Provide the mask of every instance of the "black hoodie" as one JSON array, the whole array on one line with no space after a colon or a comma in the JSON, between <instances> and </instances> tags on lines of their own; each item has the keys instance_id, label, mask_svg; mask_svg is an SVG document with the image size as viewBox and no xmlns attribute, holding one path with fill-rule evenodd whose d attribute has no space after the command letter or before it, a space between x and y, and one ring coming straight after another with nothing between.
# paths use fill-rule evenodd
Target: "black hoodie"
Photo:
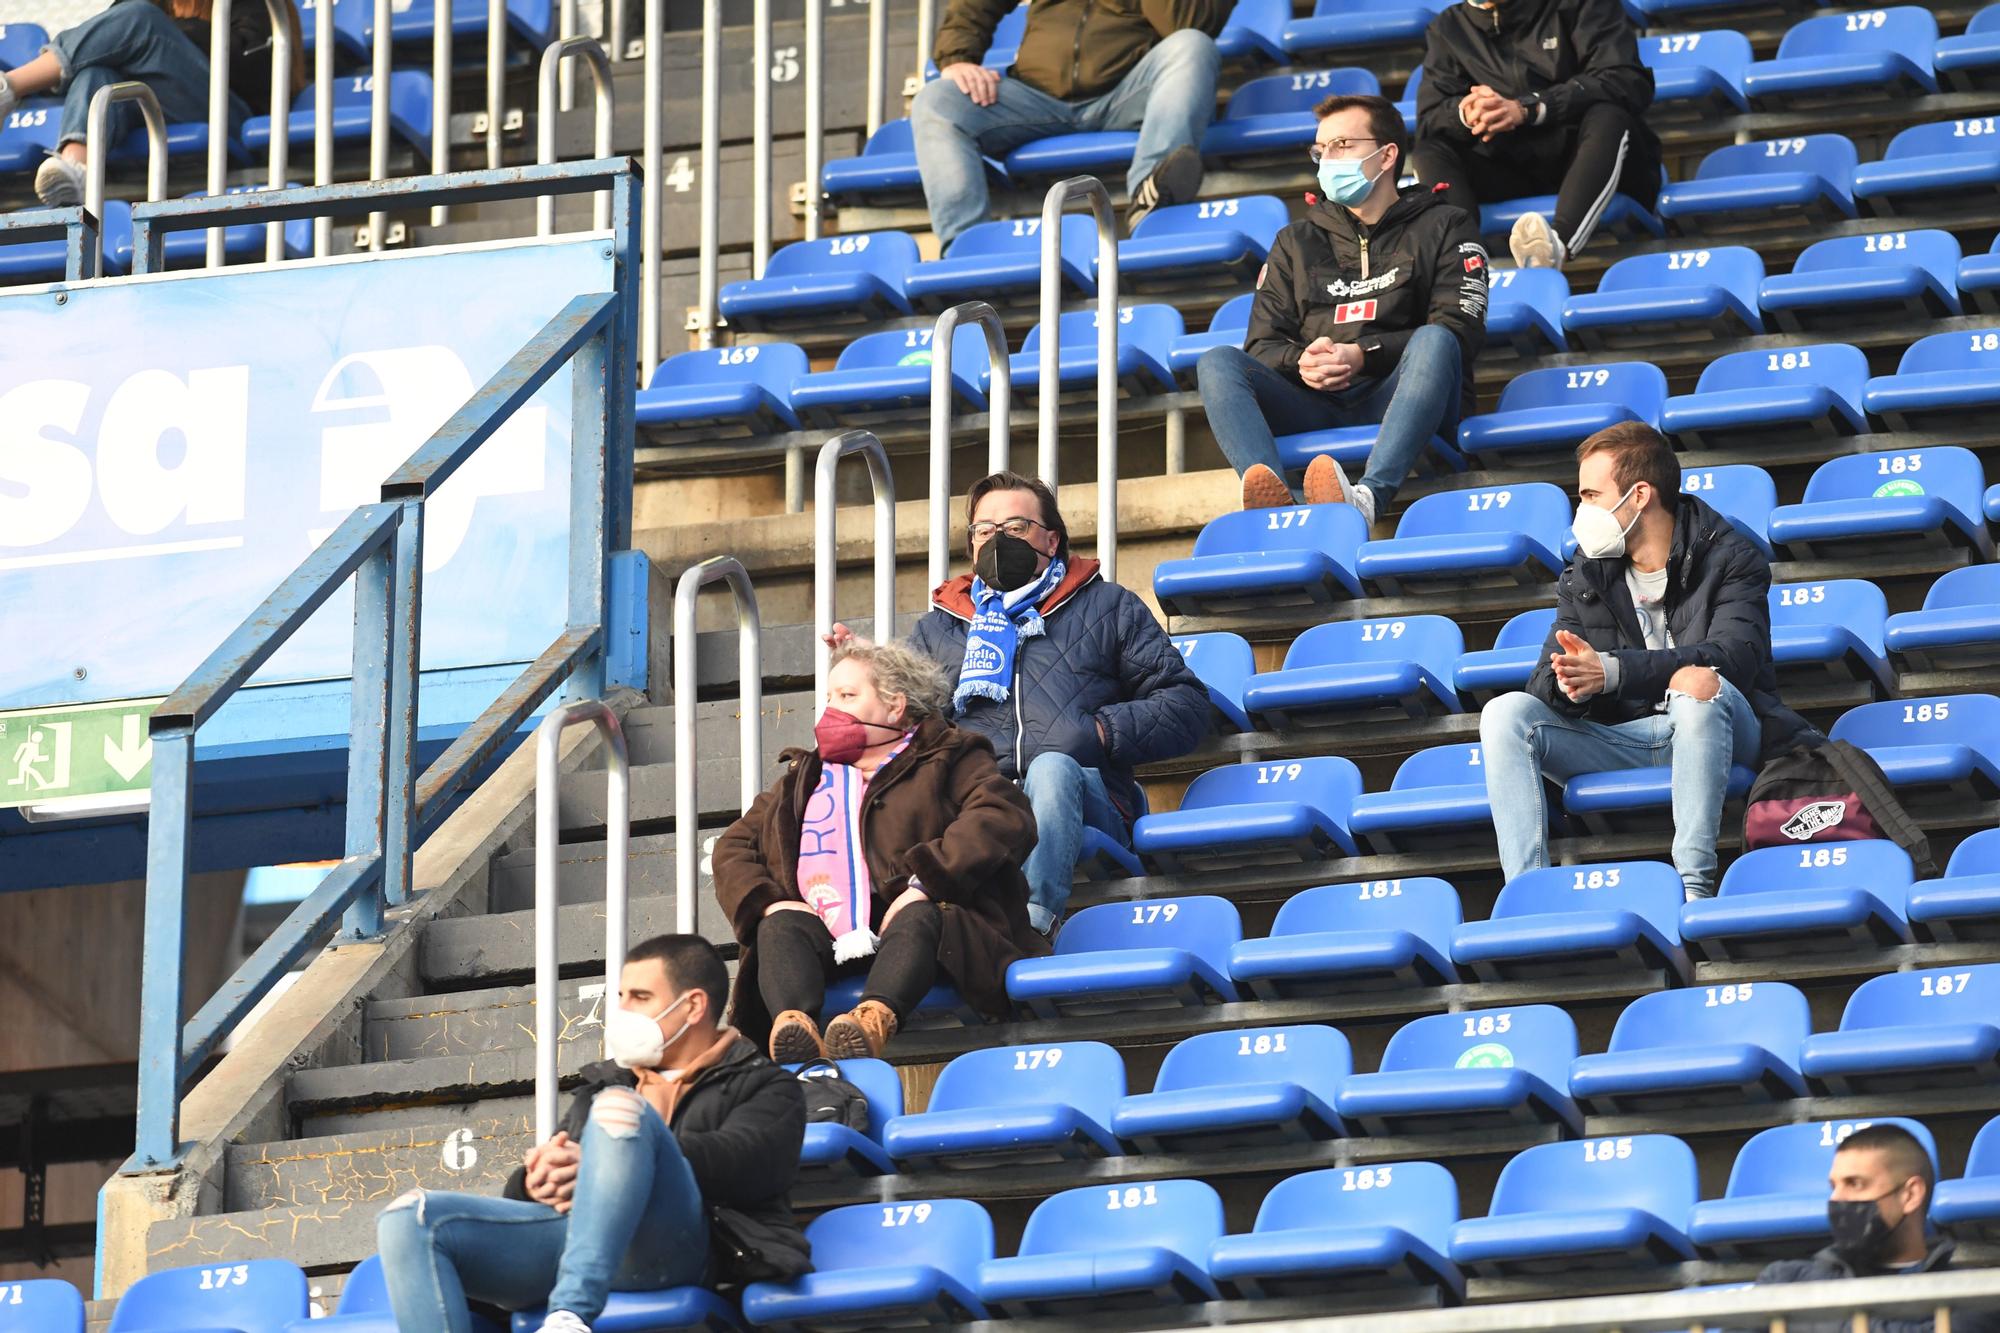
<instances>
[{"instance_id":1,"label":"black hoodie","mask_svg":"<svg viewBox=\"0 0 2000 1333\"><path fill-rule=\"evenodd\" d=\"M1882 1275L1885 1270L1858 1272L1830 1246L1808 1259L1784 1260L1771 1263L1758 1275L1757 1284L1830 1281ZM1952 1309L1951 1333L2000 1333L2000 1313ZM1871 1317L1868 1324L1871 1333L1932 1333L1935 1326L1932 1316ZM1916 1273L1942 1272L1949 1268L1954 1246L1949 1239L1936 1239L1924 1259L1910 1269L1893 1271ZM1852 1319L1789 1319L1785 1323L1789 1333L1851 1333Z\"/></svg>"},{"instance_id":2,"label":"black hoodie","mask_svg":"<svg viewBox=\"0 0 2000 1333\"><path fill-rule=\"evenodd\" d=\"M1430 23L1418 101L1418 139L1442 138L1464 147L1477 142L1458 115L1459 104L1475 85L1484 85L1511 99L1539 92L1547 108L1544 127L1572 126L1595 104L1609 102L1629 110L1657 156L1658 142L1642 118L1654 95L1654 76L1639 57L1636 31L1617 0L1503 0L1488 10L1466 3L1451 3Z\"/></svg>"}]
</instances>

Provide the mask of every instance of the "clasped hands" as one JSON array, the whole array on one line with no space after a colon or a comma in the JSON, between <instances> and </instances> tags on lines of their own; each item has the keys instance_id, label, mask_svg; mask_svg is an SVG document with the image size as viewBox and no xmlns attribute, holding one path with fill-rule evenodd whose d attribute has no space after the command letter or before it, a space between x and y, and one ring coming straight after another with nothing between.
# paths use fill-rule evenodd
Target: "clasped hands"
<instances>
[{"instance_id":1,"label":"clasped hands","mask_svg":"<svg viewBox=\"0 0 2000 1333\"><path fill-rule=\"evenodd\" d=\"M1298 364L1301 380L1308 389L1331 392L1343 390L1351 386L1362 367L1363 353L1357 345L1350 343L1336 344L1328 337L1320 337L1302 350Z\"/></svg>"},{"instance_id":2,"label":"clasped hands","mask_svg":"<svg viewBox=\"0 0 2000 1333\"><path fill-rule=\"evenodd\" d=\"M1497 135L1518 129L1527 122L1527 111L1519 101L1502 96L1484 84L1474 86L1461 101L1459 111L1461 121L1480 141L1490 143Z\"/></svg>"},{"instance_id":3,"label":"clasped hands","mask_svg":"<svg viewBox=\"0 0 2000 1333\"><path fill-rule=\"evenodd\" d=\"M1572 702L1581 703L1602 692L1606 679L1603 658L1589 643L1568 630L1558 630L1555 635L1561 652L1551 654L1550 661L1558 686Z\"/></svg>"}]
</instances>

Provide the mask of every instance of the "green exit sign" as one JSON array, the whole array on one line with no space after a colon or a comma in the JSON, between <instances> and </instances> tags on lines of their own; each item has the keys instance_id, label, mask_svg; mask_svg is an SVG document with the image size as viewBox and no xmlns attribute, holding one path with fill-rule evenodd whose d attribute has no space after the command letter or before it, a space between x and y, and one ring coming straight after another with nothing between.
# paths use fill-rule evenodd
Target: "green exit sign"
<instances>
[{"instance_id":1,"label":"green exit sign","mask_svg":"<svg viewBox=\"0 0 2000 1333\"><path fill-rule=\"evenodd\" d=\"M147 790L151 781L152 744L148 735L148 720L161 699L46 708L0 714L0 808L58 803L71 799Z\"/></svg>"}]
</instances>

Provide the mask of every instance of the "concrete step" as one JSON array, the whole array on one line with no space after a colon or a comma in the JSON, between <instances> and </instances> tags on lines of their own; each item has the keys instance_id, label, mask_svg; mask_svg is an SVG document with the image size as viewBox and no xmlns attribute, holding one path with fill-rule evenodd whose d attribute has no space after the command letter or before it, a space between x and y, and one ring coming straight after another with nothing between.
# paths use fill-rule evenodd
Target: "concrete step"
<instances>
[{"instance_id":1,"label":"concrete step","mask_svg":"<svg viewBox=\"0 0 2000 1333\"><path fill-rule=\"evenodd\" d=\"M288 1110L305 1123L330 1112L347 1113L349 1126L365 1125L373 1112L418 1107L475 1105L487 1099L531 1095L535 1076L535 1048L529 1043L510 1048L302 1070L292 1074L287 1087ZM559 1045L557 1065L560 1078L572 1076L588 1063L602 1058L601 1036L594 1030Z\"/></svg>"},{"instance_id":2,"label":"concrete step","mask_svg":"<svg viewBox=\"0 0 2000 1333\"><path fill-rule=\"evenodd\" d=\"M533 1047L537 1009L532 984L369 1002L365 1012L363 1051L367 1061L393 1061ZM559 1041L583 1040L602 1029L604 980L600 977L567 979L558 986Z\"/></svg>"},{"instance_id":3,"label":"concrete step","mask_svg":"<svg viewBox=\"0 0 2000 1333\"><path fill-rule=\"evenodd\" d=\"M420 966L425 982L435 991L449 991L481 984L512 983L529 980L533 971L534 913L529 909L432 921L420 943ZM604 906L601 899L568 904L558 910L559 957L566 973L579 976L601 965L603 957ZM633 896L628 903L628 939L634 941L673 931L676 926L672 895ZM733 957L736 944L712 897L697 901L696 928Z\"/></svg>"},{"instance_id":4,"label":"concrete step","mask_svg":"<svg viewBox=\"0 0 2000 1333\"><path fill-rule=\"evenodd\" d=\"M412 1187L454 1190L497 1196L532 1143L532 1111L524 1107L519 1113L460 1125L445 1121L383 1131L328 1135L267 1144L233 1145L227 1151L224 1208L231 1211L358 1204L384 1205Z\"/></svg>"},{"instance_id":5,"label":"concrete step","mask_svg":"<svg viewBox=\"0 0 2000 1333\"><path fill-rule=\"evenodd\" d=\"M607 828L607 781L602 769L593 768L561 775L559 801L561 836L564 841L587 840ZM636 764L629 770L631 827L634 832L671 832L676 810L674 766L670 762ZM697 795L700 821L705 825L725 826L740 814L740 764L734 753L724 756L719 753L697 760ZM777 777L776 751L771 749L760 775L759 790Z\"/></svg>"},{"instance_id":6,"label":"concrete step","mask_svg":"<svg viewBox=\"0 0 2000 1333\"><path fill-rule=\"evenodd\" d=\"M818 712L811 690L766 691L763 696L762 729L766 757L773 760L786 747L812 745L812 728ZM674 705L645 705L632 710L622 718L630 758L637 764L670 764L674 757ZM696 711L696 746L702 756L716 758L734 757L738 752L739 708L733 692L726 698L700 701Z\"/></svg>"},{"instance_id":7,"label":"concrete step","mask_svg":"<svg viewBox=\"0 0 2000 1333\"><path fill-rule=\"evenodd\" d=\"M214 1265L239 1263L261 1258L283 1257L313 1273L348 1268L376 1252L376 1222L384 1201L370 1199L335 1203L296 1205L212 1214L155 1222L147 1231L148 1271L194 1264Z\"/></svg>"}]
</instances>

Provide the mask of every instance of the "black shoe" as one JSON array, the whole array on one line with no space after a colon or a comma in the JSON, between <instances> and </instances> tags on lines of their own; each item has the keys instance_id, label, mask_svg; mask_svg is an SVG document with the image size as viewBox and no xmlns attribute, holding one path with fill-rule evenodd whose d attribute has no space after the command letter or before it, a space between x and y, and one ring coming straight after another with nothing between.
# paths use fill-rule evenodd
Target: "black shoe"
<instances>
[{"instance_id":1,"label":"black shoe","mask_svg":"<svg viewBox=\"0 0 2000 1333\"><path fill-rule=\"evenodd\" d=\"M1128 235L1134 233L1142 220L1156 209L1193 200L1199 191L1203 176L1203 168L1200 154L1192 147L1182 146L1167 156L1141 184L1128 203L1126 219Z\"/></svg>"}]
</instances>

